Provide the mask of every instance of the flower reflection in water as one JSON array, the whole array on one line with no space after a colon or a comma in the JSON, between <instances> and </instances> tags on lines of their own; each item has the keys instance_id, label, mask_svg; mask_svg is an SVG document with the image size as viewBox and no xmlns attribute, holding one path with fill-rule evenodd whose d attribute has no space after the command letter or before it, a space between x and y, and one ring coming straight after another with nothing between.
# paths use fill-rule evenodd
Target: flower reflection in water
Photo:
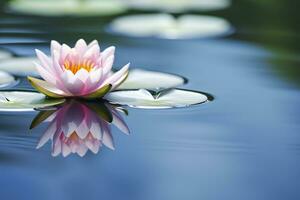
<instances>
[{"instance_id":1,"label":"flower reflection in water","mask_svg":"<svg viewBox=\"0 0 300 200\"><path fill-rule=\"evenodd\" d=\"M52 155L57 157L60 153L65 157L73 153L77 153L80 157L84 156L87 152L89 150L96 154L102 145L104 145L110 149L114 149L113 139L111 132L111 126L112 124L119 128L124 134L129 134L129 130L120 112L127 113L123 108L114 106L107 103L83 102L73 100L54 110L50 110L42 111L36 116L31 125L31 129L43 121L49 121L50 123L47 129L37 145L37 148L41 148L47 141L52 140Z\"/></svg>"}]
</instances>

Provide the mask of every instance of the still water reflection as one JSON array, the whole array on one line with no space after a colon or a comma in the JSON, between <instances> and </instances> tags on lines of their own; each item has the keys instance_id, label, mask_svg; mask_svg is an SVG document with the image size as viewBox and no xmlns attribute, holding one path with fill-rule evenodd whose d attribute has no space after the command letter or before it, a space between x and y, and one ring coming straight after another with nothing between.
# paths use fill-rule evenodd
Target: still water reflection
<instances>
[{"instance_id":1,"label":"still water reflection","mask_svg":"<svg viewBox=\"0 0 300 200\"><path fill-rule=\"evenodd\" d=\"M85 156L88 150L96 154L103 145L113 150L115 148L111 131L111 126L113 125L120 129L124 134L129 134L129 129L122 117L120 112L127 113L123 108L112 105L102 102L82 102L74 100L71 100L55 110L50 110L42 111L32 120L31 128L37 127L36 126L43 121L50 122L43 136L41 137L37 146L38 149L45 145L50 139L52 143L52 155L57 156L61 154L65 157L73 153L77 153L80 157Z\"/></svg>"}]
</instances>

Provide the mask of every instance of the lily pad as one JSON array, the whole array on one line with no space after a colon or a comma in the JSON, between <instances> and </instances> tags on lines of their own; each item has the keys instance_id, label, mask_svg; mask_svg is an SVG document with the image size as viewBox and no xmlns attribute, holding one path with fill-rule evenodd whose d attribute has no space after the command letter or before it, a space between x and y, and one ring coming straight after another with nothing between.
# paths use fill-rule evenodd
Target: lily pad
<instances>
[{"instance_id":1,"label":"lily pad","mask_svg":"<svg viewBox=\"0 0 300 200\"><path fill-rule=\"evenodd\" d=\"M21 13L45 16L64 16L68 15L81 16L102 16L119 14L126 11L127 7L119 0L42 0L44 1L36 0L14 0L10 2L9 7L13 10Z\"/></svg>"},{"instance_id":2,"label":"lily pad","mask_svg":"<svg viewBox=\"0 0 300 200\"><path fill-rule=\"evenodd\" d=\"M16 84L17 82L17 81L13 76L6 72L0 71L0 88L2 88L12 86Z\"/></svg>"},{"instance_id":3,"label":"lily pad","mask_svg":"<svg viewBox=\"0 0 300 200\"><path fill-rule=\"evenodd\" d=\"M165 12L178 13L180 13L188 11L209 11L223 9L229 7L231 4L231 0L127 0L128 4L133 8L139 9L142 10L157 10Z\"/></svg>"},{"instance_id":4,"label":"lily pad","mask_svg":"<svg viewBox=\"0 0 300 200\"><path fill-rule=\"evenodd\" d=\"M177 89L172 89L163 91L156 94L153 94L148 91L149 90L142 89L138 90L131 90L117 91L109 93L105 98L110 102L114 104L126 105L132 107L148 109L161 109L172 108L185 107L206 102L210 99L203 93L189 90Z\"/></svg>"},{"instance_id":5,"label":"lily pad","mask_svg":"<svg viewBox=\"0 0 300 200\"><path fill-rule=\"evenodd\" d=\"M129 36L138 37L154 37L168 39L184 39L201 38L223 36L230 34L233 30L230 24L225 20L221 18L209 16L189 15L183 15L178 18L173 17L172 15L164 14L147 14L143 15L134 15L117 18L117 19L113 21L108 29L114 33L121 34Z\"/></svg>"},{"instance_id":6,"label":"lily pad","mask_svg":"<svg viewBox=\"0 0 300 200\"><path fill-rule=\"evenodd\" d=\"M155 90L159 90L163 89L172 88L182 85L186 82L186 79L180 76L171 74L153 71L144 70L140 69L134 69L129 71L129 74L126 80L117 88L118 90L131 89L139 89L143 88L144 89Z\"/></svg>"},{"instance_id":7,"label":"lily pad","mask_svg":"<svg viewBox=\"0 0 300 200\"><path fill-rule=\"evenodd\" d=\"M6 59L12 56L10 52L9 54L9 52L0 50L0 60Z\"/></svg>"},{"instance_id":8,"label":"lily pad","mask_svg":"<svg viewBox=\"0 0 300 200\"><path fill-rule=\"evenodd\" d=\"M49 99L44 95L36 92L30 91L1 91L0 94L0 111L3 112L7 112L28 111L32 111L35 109L49 107L61 104L66 100L62 99Z\"/></svg>"},{"instance_id":9,"label":"lily pad","mask_svg":"<svg viewBox=\"0 0 300 200\"><path fill-rule=\"evenodd\" d=\"M0 70L5 71L11 74L19 76L27 76L29 75L34 76L38 76L38 74L36 71L35 67L34 62L39 62L37 58L29 57L11 57L13 58L6 59L0 62Z\"/></svg>"}]
</instances>

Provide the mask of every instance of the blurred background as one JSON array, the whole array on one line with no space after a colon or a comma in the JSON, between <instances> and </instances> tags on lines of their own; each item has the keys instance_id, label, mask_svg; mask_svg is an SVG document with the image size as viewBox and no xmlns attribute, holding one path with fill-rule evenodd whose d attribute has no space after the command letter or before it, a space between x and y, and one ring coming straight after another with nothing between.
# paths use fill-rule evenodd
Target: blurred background
<instances>
[{"instance_id":1,"label":"blurred background","mask_svg":"<svg viewBox=\"0 0 300 200\"><path fill-rule=\"evenodd\" d=\"M215 97L213 102L184 109L174 109L158 111L150 110L129 109L129 116L124 118L131 131L131 136L126 136L113 129L116 148L115 152L104 147L98 155L90 153L83 158L73 155L66 158L50 156L51 144L37 151L35 146L46 128L46 124L34 130L28 130L31 121L36 113L0 114L0 191L1 199L128 199L167 199L212 200L223 199L264 200L299 199L300 157L300 122L299 118L300 86L300 44L299 1L295 0L134 0L125 1L93 0L1 0L0 9L0 50L13 54L11 58L0 59L0 64L21 57L32 57L36 48L49 53L49 42L53 40L72 45L81 37L87 41L98 40L102 49L112 45L116 46L115 69L131 61L131 68L140 68L183 75L189 82L183 87L209 93ZM14 89L30 89L23 72L23 76L18 75L20 82ZM7 71L7 64L0 68Z\"/></svg>"}]
</instances>

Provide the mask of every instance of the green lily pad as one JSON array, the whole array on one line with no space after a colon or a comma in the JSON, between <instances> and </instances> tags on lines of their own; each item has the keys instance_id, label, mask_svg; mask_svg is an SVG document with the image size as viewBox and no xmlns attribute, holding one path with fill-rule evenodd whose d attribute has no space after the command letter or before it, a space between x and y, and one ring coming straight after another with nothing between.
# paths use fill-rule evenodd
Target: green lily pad
<instances>
[{"instance_id":1,"label":"green lily pad","mask_svg":"<svg viewBox=\"0 0 300 200\"><path fill-rule=\"evenodd\" d=\"M153 71L144 70L140 69L134 69L129 71L129 74L126 80L117 88L118 90L131 89L141 89L158 90L177 87L178 86L183 85L186 81L186 79L180 76L171 74Z\"/></svg>"},{"instance_id":2,"label":"green lily pad","mask_svg":"<svg viewBox=\"0 0 300 200\"><path fill-rule=\"evenodd\" d=\"M172 108L185 107L206 102L209 100L208 96L203 93L189 90L177 89L171 89L160 92L156 94L153 94L146 90L142 89L138 90L131 90L117 91L109 93L105 98L110 102L114 104L126 105L132 107L148 109L161 109Z\"/></svg>"},{"instance_id":3,"label":"green lily pad","mask_svg":"<svg viewBox=\"0 0 300 200\"><path fill-rule=\"evenodd\" d=\"M38 76L38 74L35 68L34 62L39 62L37 58L31 57L13 57L4 60L0 62L0 70L4 71L17 76L27 76L29 75L34 76Z\"/></svg>"},{"instance_id":4,"label":"green lily pad","mask_svg":"<svg viewBox=\"0 0 300 200\"><path fill-rule=\"evenodd\" d=\"M119 0L42 0L44 1L38 0L14 0L9 3L9 7L13 10L25 14L29 14L45 16L64 16L68 15L81 16L102 16L119 14L126 11L127 7Z\"/></svg>"},{"instance_id":5,"label":"green lily pad","mask_svg":"<svg viewBox=\"0 0 300 200\"><path fill-rule=\"evenodd\" d=\"M6 59L12 56L10 52L9 54L9 52L0 50L0 60Z\"/></svg>"},{"instance_id":6,"label":"green lily pad","mask_svg":"<svg viewBox=\"0 0 300 200\"><path fill-rule=\"evenodd\" d=\"M178 18L174 18L172 15L164 14L145 14L141 15L134 15L117 18L117 19L113 21L108 29L114 33L121 34L129 36L138 37L154 37L166 39L185 39L200 38L213 37L225 35L232 33L232 28L230 24L225 20L221 18L209 16L191 15L183 15Z\"/></svg>"},{"instance_id":7,"label":"green lily pad","mask_svg":"<svg viewBox=\"0 0 300 200\"><path fill-rule=\"evenodd\" d=\"M19 91L16 90L12 91L1 91L0 94L0 111L3 112L7 112L28 111L32 111L35 109L49 107L61 104L66 100L62 99L49 99L44 95L36 92L28 91Z\"/></svg>"},{"instance_id":8,"label":"green lily pad","mask_svg":"<svg viewBox=\"0 0 300 200\"><path fill-rule=\"evenodd\" d=\"M13 76L6 72L0 71L0 88L2 88L12 86L16 84L17 82L17 81Z\"/></svg>"},{"instance_id":9,"label":"green lily pad","mask_svg":"<svg viewBox=\"0 0 300 200\"><path fill-rule=\"evenodd\" d=\"M188 11L209 11L223 9L229 7L231 3L231 0L127 0L128 3L131 7L142 10L157 10L165 12L178 13L180 13Z\"/></svg>"}]
</instances>

